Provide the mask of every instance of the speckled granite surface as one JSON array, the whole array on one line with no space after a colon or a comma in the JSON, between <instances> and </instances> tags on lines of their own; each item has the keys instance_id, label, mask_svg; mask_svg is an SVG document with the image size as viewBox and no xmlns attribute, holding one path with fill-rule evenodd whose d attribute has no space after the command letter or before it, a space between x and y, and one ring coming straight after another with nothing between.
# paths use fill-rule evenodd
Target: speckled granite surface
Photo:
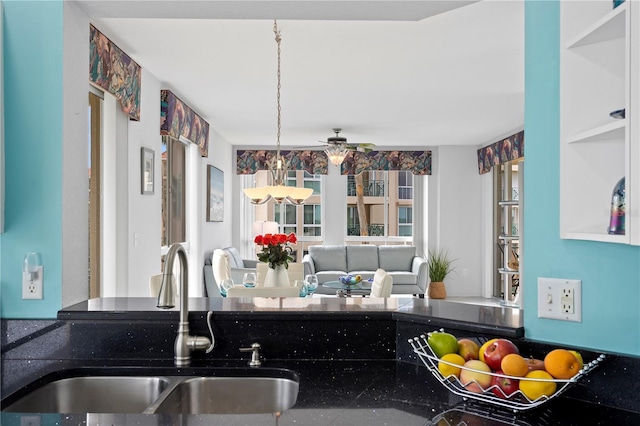
<instances>
[{"instance_id":1,"label":"speckled granite surface","mask_svg":"<svg viewBox=\"0 0 640 426\"><path fill-rule=\"evenodd\" d=\"M509 309L429 302L425 299L316 299L224 299L220 300L194 299L190 301L191 334L206 334L205 316L207 310L214 310L213 324L217 346L211 354L194 353L192 369L233 368L246 365L248 357L238 349L260 341L265 368L283 368L295 371L300 377L300 391L296 405L276 419L273 415L235 415L191 416L97 414L37 414L44 425L208 425L219 424L276 425L427 425L431 424L536 425L583 425L586 417L593 424L640 425L640 415L635 396L639 390L629 371L638 371L640 364L637 358L609 356L605 363L567 393L531 411L516 415L472 402L466 403L442 387L416 357L407 343L408 338L443 326L458 336L489 337L503 336L517 339L520 348L533 354L548 349L545 345L522 338L523 330L519 315ZM155 309L155 299L102 299L85 302L60 312L58 322L39 327L33 336L3 337L2 370L2 397L6 397L39 378L51 373L62 374L78 367L102 367L113 373L128 368L153 368L168 372L190 372L173 366L173 348L178 316L177 310L163 311ZM21 414L2 412L1 425L21 425ZM23 322L3 320L3 330L20 328ZM588 360L593 354L587 351L583 353Z\"/></svg>"}]
</instances>

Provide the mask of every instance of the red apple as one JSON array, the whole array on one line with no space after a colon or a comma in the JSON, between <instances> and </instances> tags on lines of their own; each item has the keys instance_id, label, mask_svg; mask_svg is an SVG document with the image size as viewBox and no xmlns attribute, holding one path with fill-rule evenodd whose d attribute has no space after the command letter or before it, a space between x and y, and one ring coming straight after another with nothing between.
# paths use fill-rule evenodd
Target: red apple
<instances>
[{"instance_id":1,"label":"red apple","mask_svg":"<svg viewBox=\"0 0 640 426\"><path fill-rule=\"evenodd\" d=\"M468 360L463 366L463 368L460 373L460 382L469 391L477 393L481 393L491 385L492 377L490 374L484 374L492 372L487 364L479 360Z\"/></svg>"},{"instance_id":2,"label":"red apple","mask_svg":"<svg viewBox=\"0 0 640 426\"><path fill-rule=\"evenodd\" d=\"M493 370L501 370L501 362L503 357L511 353L519 354L518 348L509 340L500 338L494 341L484 349L484 362Z\"/></svg>"},{"instance_id":3,"label":"red apple","mask_svg":"<svg viewBox=\"0 0 640 426\"><path fill-rule=\"evenodd\" d=\"M507 377L501 376L492 376L491 386L496 386L492 388L492 392L497 396L504 399L508 398L515 392L519 389L519 380ZM495 373L502 375L504 374L500 369Z\"/></svg>"},{"instance_id":4,"label":"red apple","mask_svg":"<svg viewBox=\"0 0 640 426\"><path fill-rule=\"evenodd\" d=\"M476 361L479 357L479 345L474 341L470 339L466 338L458 339L458 354L463 357L466 361L474 359Z\"/></svg>"},{"instance_id":5,"label":"red apple","mask_svg":"<svg viewBox=\"0 0 640 426\"><path fill-rule=\"evenodd\" d=\"M544 370L544 361L542 360L531 357L531 358L526 359L528 368L529 371L538 370Z\"/></svg>"}]
</instances>

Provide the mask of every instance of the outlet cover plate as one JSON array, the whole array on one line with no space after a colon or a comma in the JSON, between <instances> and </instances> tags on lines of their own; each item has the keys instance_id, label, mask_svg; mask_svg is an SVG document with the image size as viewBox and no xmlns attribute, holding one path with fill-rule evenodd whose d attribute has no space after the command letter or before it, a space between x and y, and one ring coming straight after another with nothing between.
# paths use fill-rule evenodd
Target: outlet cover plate
<instances>
[{"instance_id":1,"label":"outlet cover plate","mask_svg":"<svg viewBox=\"0 0 640 426\"><path fill-rule=\"evenodd\" d=\"M43 299L43 266L39 266L33 281L31 281L28 273L23 272L22 283L22 299Z\"/></svg>"},{"instance_id":2,"label":"outlet cover plate","mask_svg":"<svg viewBox=\"0 0 640 426\"><path fill-rule=\"evenodd\" d=\"M553 278L546 278L538 277L538 317L568 321L581 322L581 280ZM567 309L562 308L570 304L571 309L566 313ZM573 295L569 299L567 295Z\"/></svg>"}]
</instances>

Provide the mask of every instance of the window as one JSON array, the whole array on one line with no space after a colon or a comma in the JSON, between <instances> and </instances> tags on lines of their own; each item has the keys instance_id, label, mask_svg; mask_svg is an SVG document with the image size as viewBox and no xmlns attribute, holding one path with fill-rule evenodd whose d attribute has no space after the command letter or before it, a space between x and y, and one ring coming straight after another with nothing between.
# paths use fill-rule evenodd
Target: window
<instances>
[{"instance_id":1,"label":"window","mask_svg":"<svg viewBox=\"0 0 640 426\"><path fill-rule=\"evenodd\" d=\"M413 199L413 174L409 172L405 171L398 171L398 199Z\"/></svg>"},{"instance_id":2,"label":"window","mask_svg":"<svg viewBox=\"0 0 640 426\"><path fill-rule=\"evenodd\" d=\"M289 204L284 203L282 204L274 204L274 221L279 224L279 231L286 234L293 233L299 234L297 231L297 227L296 206Z\"/></svg>"},{"instance_id":3,"label":"window","mask_svg":"<svg viewBox=\"0 0 640 426\"><path fill-rule=\"evenodd\" d=\"M398 236L412 236L413 221L412 216L412 207L398 207Z\"/></svg>"},{"instance_id":4,"label":"window","mask_svg":"<svg viewBox=\"0 0 640 426\"><path fill-rule=\"evenodd\" d=\"M304 171L303 176L304 188L313 188L313 195L321 195L321 175L313 174L307 173L309 172Z\"/></svg>"},{"instance_id":5,"label":"window","mask_svg":"<svg viewBox=\"0 0 640 426\"><path fill-rule=\"evenodd\" d=\"M284 185L285 183L285 186L293 186L295 187L297 182L297 178L296 171L292 171L288 170L286 174Z\"/></svg>"},{"instance_id":6,"label":"window","mask_svg":"<svg viewBox=\"0 0 640 426\"><path fill-rule=\"evenodd\" d=\"M519 221L520 183L523 177L519 172L519 161L510 161L493 167L495 225L494 228L496 247L494 254L495 273L494 277L493 296L504 299L505 303L511 303L516 300L516 296L519 290L520 278L519 272L520 256L519 247L520 225Z\"/></svg>"},{"instance_id":7,"label":"window","mask_svg":"<svg viewBox=\"0 0 640 426\"><path fill-rule=\"evenodd\" d=\"M303 205L303 236L322 236L321 223L321 205L317 204L313 204L309 205Z\"/></svg>"},{"instance_id":8,"label":"window","mask_svg":"<svg viewBox=\"0 0 640 426\"><path fill-rule=\"evenodd\" d=\"M162 246L165 247L174 243L186 241L186 154L187 150L185 145L178 140L168 137L162 137L162 144Z\"/></svg>"},{"instance_id":9,"label":"window","mask_svg":"<svg viewBox=\"0 0 640 426\"><path fill-rule=\"evenodd\" d=\"M366 171L357 176L347 176L347 226L346 235L353 237L413 237L413 176L410 172L402 171ZM366 220L366 228L361 230L361 219Z\"/></svg>"}]
</instances>

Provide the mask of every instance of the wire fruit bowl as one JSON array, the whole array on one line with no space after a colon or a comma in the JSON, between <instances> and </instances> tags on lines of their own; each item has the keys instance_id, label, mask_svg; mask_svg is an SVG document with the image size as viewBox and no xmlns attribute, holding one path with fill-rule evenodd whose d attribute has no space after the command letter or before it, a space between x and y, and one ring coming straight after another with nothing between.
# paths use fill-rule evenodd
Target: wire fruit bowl
<instances>
[{"instance_id":1,"label":"wire fruit bowl","mask_svg":"<svg viewBox=\"0 0 640 426\"><path fill-rule=\"evenodd\" d=\"M437 357L428 343L426 335L423 334L408 340L414 351L423 363L442 385L454 394L462 396L464 400L471 399L507 408L515 412L527 410L538 406L560 395L574 383L594 369L606 357L601 353L595 360L584 364L582 369L570 379L556 379L526 378L527 381L552 382L556 383L556 391L550 396L543 395L532 401L519 389L507 396L499 386L493 385L485 389L475 379L470 382L476 384L482 392L478 393L467 389L462 383L459 378L452 374L446 377L439 371L438 366L440 362L462 369L476 372L488 375L518 380L522 380L524 378L476 370L442 360ZM500 396L496 395L494 391L499 392Z\"/></svg>"}]
</instances>

